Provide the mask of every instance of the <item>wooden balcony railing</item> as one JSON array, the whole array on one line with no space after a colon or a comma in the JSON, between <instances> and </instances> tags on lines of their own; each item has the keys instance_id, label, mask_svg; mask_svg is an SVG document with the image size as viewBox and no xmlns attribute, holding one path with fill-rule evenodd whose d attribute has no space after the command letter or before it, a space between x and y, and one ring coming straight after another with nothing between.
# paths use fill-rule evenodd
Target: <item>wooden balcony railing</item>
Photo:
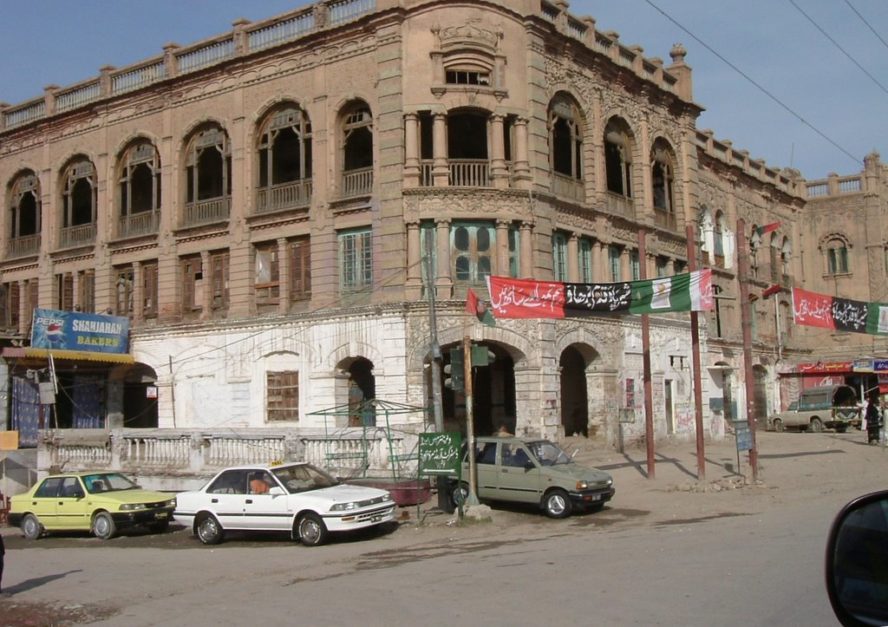
<instances>
[{"instance_id":1,"label":"wooden balcony railing","mask_svg":"<svg viewBox=\"0 0 888 627\"><path fill-rule=\"evenodd\" d=\"M148 211L121 217L118 222L118 237L131 237L154 234L158 232L159 228L160 215L159 212L149 211Z\"/></svg>"},{"instance_id":2,"label":"wooden balcony railing","mask_svg":"<svg viewBox=\"0 0 888 627\"><path fill-rule=\"evenodd\" d=\"M552 190L556 196L582 202L585 200L585 191L583 182L572 177L563 175L558 173L552 173Z\"/></svg>"},{"instance_id":3,"label":"wooden balcony railing","mask_svg":"<svg viewBox=\"0 0 888 627\"><path fill-rule=\"evenodd\" d=\"M230 214L231 198L228 196L192 203L186 204L183 226L195 226L228 220Z\"/></svg>"},{"instance_id":4,"label":"wooden balcony railing","mask_svg":"<svg viewBox=\"0 0 888 627\"><path fill-rule=\"evenodd\" d=\"M298 181L262 188L257 191L256 206L256 213L265 213L282 210L309 206L312 194L312 179L306 179Z\"/></svg>"},{"instance_id":5,"label":"wooden balcony railing","mask_svg":"<svg viewBox=\"0 0 888 627\"><path fill-rule=\"evenodd\" d=\"M634 204L632 198L611 192L607 192L607 208L609 212L615 215L631 219L635 218Z\"/></svg>"},{"instance_id":6,"label":"wooden balcony railing","mask_svg":"<svg viewBox=\"0 0 888 627\"><path fill-rule=\"evenodd\" d=\"M91 244L95 242L96 234L96 224L86 224L70 227L62 228L60 233L59 244L59 248L67 248Z\"/></svg>"},{"instance_id":7,"label":"wooden balcony railing","mask_svg":"<svg viewBox=\"0 0 888 627\"><path fill-rule=\"evenodd\" d=\"M654 222L656 226L670 230L676 230L676 221L675 214L664 209L654 208Z\"/></svg>"},{"instance_id":8,"label":"wooden balcony railing","mask_svg":"<svg viewBox=\"0 0 888 627\"><path fill-rule=\"evenodd\" d=\"M340 193L341 197L346 198L368 194L372 193L373 181L373 167L351 170L343 173Z\"/></svg>"},{"instance_id":9,"label":"wooden balcony railing","mask_svg":"<svg viewBox=\"0 0 888 627\"><path fill-rule=\"evenodd\" d=\"M13 238L10 240L7 252L7 258L16 258L36 254L40 251L41 239L40 233L31 235Z\"/></svg>"},{"instance_id":10,"label":"wooden balcony railing","mask_svg":"<svg viewBox=\"0 0 888 627\"><path fill-rule=\"evenodd\" d=\"M485 160L455 159L450 159L448 163L449 169L449 185L453 186L468 187L490 187L490 171L489 161Z\"/></svg>"}]
</instances>

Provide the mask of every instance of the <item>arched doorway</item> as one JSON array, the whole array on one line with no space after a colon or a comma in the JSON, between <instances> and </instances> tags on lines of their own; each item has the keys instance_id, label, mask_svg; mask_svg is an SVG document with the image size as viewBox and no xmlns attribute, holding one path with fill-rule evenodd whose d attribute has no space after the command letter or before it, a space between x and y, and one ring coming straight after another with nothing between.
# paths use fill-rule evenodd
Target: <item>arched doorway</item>
<instances>
[{"instance_id":1,"label":"arched doorway","mask_svg":"<svg viewBox=\"0 0 888 627\"><path fill-rule=\"evenodd\" d=\"M588 437L588 392L585 372L588 362L578 346L574 345L567 347L562 353L559 360L560 374L561 422L566 436L581 435Z\"/></svg>"},{"instance_id":2,"label":"arched doorway","mask_svg":"<svg viewBox=\"0 0 888 627\"><path fill-rule=\"evenodd\" d=\"M375 379L372 362L365 358L359 357L345 361L340 367L349 373L348 388L348 403L350 407L358 408L362 401L375 399ZM374 408L365 406L363 413L357 410L349 413L348 426L375 426L376 420Z\"/></svg>"},{"instance_id":3,"label":"arched doorway","mask_svg":"<svg viewBox=\"0 0 888 627\"><path fill-rule=\"evenodd\" d=\"M158 415L157 402L158 396L156 382L157 377L155 371L150 367L144 364L135 364L127 370L123 380L123 427L128 428L158 428Z\"/></svg>"},{"instance_id":4,"label":"arched doorway","mask_svg":"<svg viewBox=\"0 0 888 627\"><path fill-rule=\"evenodd\" d=\"M510 354L504 347L488 342L482 342L472 345L478 348L492 352L494 359L489 365L472 367L473 377L472 383L473 393L473 418L475 435L489 435L503 426L511 433L515 433L516 423L516 412L514 362ZM455 391L443 386L447 376L442 372L443 403L444 419L462 433L466 434L466 408L464 391ZM442 347L445 368L451 364L451 348L462 348L459 344Z\"/></svg>"}]
</instances>

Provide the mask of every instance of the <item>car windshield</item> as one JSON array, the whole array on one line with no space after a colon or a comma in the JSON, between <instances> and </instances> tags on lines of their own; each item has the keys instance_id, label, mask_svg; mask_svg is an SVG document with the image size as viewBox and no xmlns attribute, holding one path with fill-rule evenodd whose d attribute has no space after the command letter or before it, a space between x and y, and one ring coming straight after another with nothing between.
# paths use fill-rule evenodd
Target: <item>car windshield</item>
<instances>
[{"instance_id":1,"label":"car windshield","mask_svg":"<svg viewBox=\"0 0 888 627\"><path fill-rule=\"evenodd\" d=\"M528 448L541 465L548 466L571 463L571 458L566 452L557 445L547 440L537 441L527 443Z\"/></svg>"},{"instance_id":2,"label":"car windshield","mask_svg":"<svg viewBox=\"0 0 888 627\"><path fill-rule=\"evenodd\" d=\"M122 474L116 473L101 473L83 476L83 481L88 491L93 494L98 493L134 489L138 489L139 486Z\"/></svg>"},{"instance_id":3,"label":"car windshield","mask_svg":"<svg viewBox=\"0 0 888 627\"><path fill-rule=\"evenodd\" d=\"M273 473L285 487L289 493L297 493L335 486L339 483L334 477L322 470L309 464L299 464L301 465L288 466L272 470Z\"/></svg>"}]
</instances>

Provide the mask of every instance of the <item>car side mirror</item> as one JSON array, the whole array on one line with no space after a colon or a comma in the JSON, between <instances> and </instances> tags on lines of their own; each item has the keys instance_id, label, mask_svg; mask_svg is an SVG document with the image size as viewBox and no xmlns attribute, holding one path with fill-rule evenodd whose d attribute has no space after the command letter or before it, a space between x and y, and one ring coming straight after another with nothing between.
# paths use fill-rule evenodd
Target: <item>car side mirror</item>
<instances>
[{"instance_id":1,"label":"car side mirror","mask_svg":"<svg viewBox=\"0 0 888 627\"><path fill-rule=\"evenodd\" d=\"M285 490L282 487L278 486L274 486L269 488L268 494L272 495L273 496L278 496L286 494Z\"/></svg>"},{"instance_id":2,"label":"car side mirror","mask_svg":"<svg viewBox=\"0 0 888 627\"><path fill-rule=\"evenodd\" d=\"M888 490L862 496L848 503L838 514L829 533L826 552L826 588L835 614L843 626L883 625L888 623Z\"/></svg>"}]
</instances>

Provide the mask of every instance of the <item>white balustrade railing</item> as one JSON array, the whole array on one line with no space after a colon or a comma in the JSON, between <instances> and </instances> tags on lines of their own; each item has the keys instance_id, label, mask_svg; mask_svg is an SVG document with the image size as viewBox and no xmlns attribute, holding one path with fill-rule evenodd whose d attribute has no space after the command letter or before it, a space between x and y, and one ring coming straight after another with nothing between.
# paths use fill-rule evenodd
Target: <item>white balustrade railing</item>
<instances>
[{"instance_id":1,"label":"white balustrade railing","mask_svg":"<svg viewBox=\"0 0 888 627\"><path fill-rule=\"evenodd\" d=\"M11 238L7 252L7 258L14 258L38 253L40 248L41 237L38 233L33 235Z\"/></svg>"},{"instance_id":2,"label":"white balustrade railing","mask_svg":"<svg viewBox=\"0 0 888 627\"><path fill-rule=\"evenodd\" d=\"M233 57L235 49L233 39L229 39L220 41L192 50L186 52L177 56L178 67L178 71L183 74L201 69L214 64L224 61Z\"/></svg>"},{"instance_id":3,"label":"white balustrade railing","mask_svg":"<svg viewBox=\"0 0 888 627\"><path fill-rule=\"evenodd\" d=\"M374 10L376 5L375 0L337 0L328 4L330 25L336 25L359 17Z\"/></svg>"},{"instance_id":4,"label":"white balustrade railing","mask_svg":"<svg viewBox=\"0 0 888 627\"><path fill-rule=\"evenodd\" d=\"M7 110L4 115L5 126L7 129L26 124L34 120L44 117L45 111L45 100L41 100L12 110Z\"/></svg>"},{"instance_id":5,"label":"white balustrade railing","mask_svg":"<svg viewBox=\"0 0 888 627\"><path fill-rule=\"evenodd\" d=\"M315 28L315 17L313 12L307 12L255 30L250 32L248 36L248 46L250 51L257 51L295 39Z\"/></svg>"},{"instance_id":6,"label":"white balustrade railing","mask_svg":"<svg viewBox=\"0 0 888 627\"><path fill-rule=\"evenodd\" d=\"M118 222L118 237L130 237L153 234L157 232L159 228L159 212L149 211L123 216Z\"/></svg>"},{"instance_id":7,"label":"white balustrade railing","mask_svg":"<svg viewBox=\"0 0 888 627\"><path fill-rule=\"evenodd\" d=\"M47 471L52 465L68 471L87 470L114 470L158 477L195 477L211 475L225 467L255 463L276 463L292 461L307 461L341 476L388 476L393 472L404 472L407 452L416 448L416 438L404 432L392 433L381 427L371 430L349 428L335 434L301 434L296 430L270 430L266 433L253 432L242 435L191 430L158 429L72 430L63 429L45 433L38 447L38 468Z\"/></svg>"},{"instance_id":8,"label":"white balustrade railing","mask_svg":"<svg viewBox=\"0 0 888 627\"><path fill-rule=\"evenodd\" d=\"M56 112L62 112L71 110L94 101L101 97L101 84L97 81L74 89L69 91L56 94Z\"/></svg>"},{"instance_id":9,"label":"white balustrade railing","mask_svg":"<svg viewBox=\"0 0 888 627\"><path fill-rule=\"evenodd\" d=\"M166 77L166 66L162 60L154 63L117 74L112 76L111 83L111 91L113 95L125 93L148 85L163 79Z\"/></svg>"}]
</instances>

